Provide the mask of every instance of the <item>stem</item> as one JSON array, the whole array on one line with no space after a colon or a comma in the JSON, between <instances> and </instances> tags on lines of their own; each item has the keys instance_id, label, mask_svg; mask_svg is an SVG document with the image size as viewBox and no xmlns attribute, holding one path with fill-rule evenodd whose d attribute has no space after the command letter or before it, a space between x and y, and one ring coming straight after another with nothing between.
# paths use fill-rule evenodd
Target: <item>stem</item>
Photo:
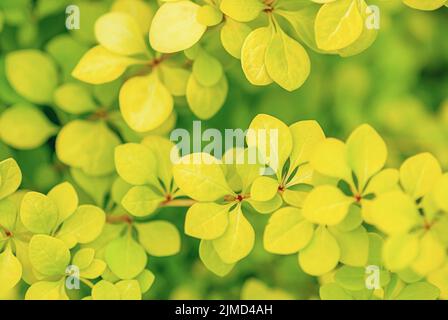
<instances>
[{"instance_id":1,"label":"stem","mask_svg":"<svg viewBox=\"0 0 448 320\"><path fill-rule=\"evenodd\" d=\"M11 237L12 236L12 232L2 225L0 223L0 230L1 228L4 232L7 238Z\"/></svg>"}]
</instances>

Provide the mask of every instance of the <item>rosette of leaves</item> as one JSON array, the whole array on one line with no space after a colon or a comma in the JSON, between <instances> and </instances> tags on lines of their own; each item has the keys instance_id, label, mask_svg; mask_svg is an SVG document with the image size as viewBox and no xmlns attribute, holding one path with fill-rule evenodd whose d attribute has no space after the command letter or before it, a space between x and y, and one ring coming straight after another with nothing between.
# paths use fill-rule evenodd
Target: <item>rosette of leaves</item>
<instances>
[{"instance_id":1,"label":"rosette of leaves","mask_svg":"<svg viewBox=\"0 0 448 320\"><path fill-rule=\"evenodd\" d=\"M299 252L298 260L301 267L306 273L317 276L323 275L333 270L340 262L351 267L360 267L366 264L368 257L369 238L366 230L362 225L363 219L361 213L371 198L396 185L394 173L387 170L381 171L386 161L387 153L385 143L371 126L364 125L355 130L349 138L346 144L339 140L325 137L320 128L314 125L315 133L309 128L303 127L302 137L315 137L303 149L309 153L298 153L304 156L306 172L313 177L310 183L299 186L302 191L295 191L297 202L289 201L290 207L282 208L273 214L265 230L264 241L265 248L270 252L278 254L291 254Z\"/></svg>"},{"instance_id":2,"label":"rosette of leaves","mask_svg":"<svg viewBox=\"0 0 448 320\"><path fill-rule=\"evenodd\" d=\"M95 206L89 205L78 205L78 196L72 185L66 182L56 186L46 195L35 192L25 192L20 202L20 223L29 241L22 243L22 263L27 272L23 277L25 281L31 285L26 294L26 299L66 299L65 278L72 275L66 271L70 263L77 266L80 271L80 280L99 278L106 266L104 262L95 258L94 250L77 252L78 244L86 244L95 240L101 233L105 223L105 214L103 210Z\"/></svg>"},{"instance_id":3,"label":"rosette of leaves","mask_svg":"<svg viewBox=\"0 0 448 320\"><path fill-rule=\"evenodd\" d=\"M415 281L425 278L430 279L432 272L436 274L434 284L438 284L438 270L442 270L446 260L448 243L446 233L448 222L448 205L447 201L448 183L447 174L443 174L439 163L430 153L423 153L407 159L400 168L400 189L382 194L372 202L370 215L371 223L388 236L384 245L383 256L385 266L389 269L396 272L406 281ZM446 284L442 286L446 292Z\"/></svg>"}]
</instances>

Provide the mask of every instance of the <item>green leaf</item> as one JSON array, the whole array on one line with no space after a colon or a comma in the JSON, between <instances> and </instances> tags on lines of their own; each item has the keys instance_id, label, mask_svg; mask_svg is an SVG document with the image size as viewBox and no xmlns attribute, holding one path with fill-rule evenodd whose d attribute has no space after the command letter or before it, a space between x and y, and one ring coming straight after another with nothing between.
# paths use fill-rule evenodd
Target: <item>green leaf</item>
<instances>
[{"instance_id":1,"label":"green leaf","mask_svg":"<svg viewBox=\"0 0 448 320\"><path fill-rule=\"evenodd\" d=\"M214 86L220 81L223 76L223 68L221 63L217 59L210 55L204 50L201 50L196 58L193 63L192 72L198 84L205 87L209 87Z\"/></svg>"},{"instance_id":2,"label":"green leaf","mask_svg":"<svg viewBox=\"0 0 448 320\"><path fill-rule=\"evenodd\" d=\"M301 213L301 210L293 207L285 207L273 213L265 229L263 240L264 248L269 252L279 254L292 254L297 252L306 247L312 239L314 231L314 228L312 224L304 219Z\"/></svg>"},{"instance_id":3,"label":"green leaf","mask_svg":"<svg viewBox=\"0 0 448 320\"><path fill-rule=\"evenodd\" d=\"M234 20L227 16L225 23L221 30L220 36L222 45L229 54L238 59L241 59L241 53L244 42L252 30L250 27L243 23L238 22Z\"/></svg>"},{"instance_id":4,"label":"green leaf","mask_svg":"<svg viewBox=\"0 0 448 320\"><path fill-rule=\"evenodd\" d=\"M340 257L340 248L335 238L329 232L326 227L320 226L316 230L312 239L309 245L299 253L298 259L300 266L304 272L314 276L318 276L323 275L333 270L338 264Z\"/></svg>"},{"instance_id":5,"label":"green leaf","mask_svg":"<svg viewBox=\"0 0 448 320\"><path fill-rule=\"evenodd\" d=\"M45 235L36 235L32 237L29 246L29 258L32 265L39 273L48 276L61 276L65 274L66 268L70 262L70 253L68 247L61 240Z\"/></svg>"},{"instance_id":6,"label":"green leaf","mask_svg":"<svg viewBox=\"0 0 448 320\"><path fill-rule=\"evenodd\" d=\"M344 289L339 285L336 283L330 283L324 285L320 287L320 298L323 300L354 300L354 298Z\"/></svg>"},{"instance_id":7,"label":"green leaf","mask_svg":"<svg viewBox=\"0 0 448 320\"><path fill-rule=\"evenodd\" d=\"M228 218L230 206L228 205L221 205L210 202L205 203L196 203L188 209L185 220L185 233L190 236L206 240L210 240L215 239L223 235L228 226Z\"/></svg>"},{"instance_id":8,"label":"green leaf","mask_svg":"<svg viewBox=\"0 0 448 320\"><path fill-rule=\"evenodd\" d=\"M115 163L116 169L121 178L127 182L134 185L142 185L151 183L155 183L157 177L156 177L155 173L157 169L155 154L144 145L133 143L129 143L116 147L115 152Z\"/></svg>"},{"instance_id":9,"label":"green leaf","mask_svg":"<svg viewBox=\"0 0 448 320\"><path fill-rule=\"evenodd\" d=\"M18 149L33 149L38 147L45 143L49 138L57 132L57 127L49 121L43 112L42 112L35 106L24 103L14 105L7 109L3 112L0 119L1 139L7 144Z\"/></svg>"},{"instance_id":10,"label":"green leaf","mask_svg":"<svg viewBox=\"0 0 448 320\"><path fill-rule=\"evenodd\" d=\"M142 246L133 239L131 235L127 235L127 236L116 239L107 245L105 256L107 264L114 274L118 276L119 278L127 280L132 279L139 275L145 268L147 261L147 256Z\"/></svg>"},{"instance_id":11,"label":"green leaf","mask_svg":"<svg viewBox=\"0 0 448 320\"><path fill-rule=\"evenodd\" d=\"M144 270L143 270L141 274L140 273L136 279L139 283L141 290L142 293L145 293L150 289L154 282L155 278L154 274L150 271L146 269Z\"/></svg>"},{"instance_id":12,"label":"green leaf","mask_svg":"<svg viewBox=\"0 0 448 320\"><path fill-rule=\"evenodd\" d=\"M364 289L366 285L365 279L366 275L365 268L361 267L356 267L344 266L336 271L335 276L335 280L339 285L345 289L354 291L358 291Z\"/></svg>"},{"instance_id":13,"label":"green leaf","mask_svg":"<svg viewBox=\"0 0 448 320\"><path fill-rule=\"evenodd\" d=\"M16 205L12 200L8 199L2 199L4 200L0 200L0 225L4 228L8 229L9 230L15 230L17 222L18 214L18 209Z\"/></svg>"},{"instance_id":14,"label":"green leaf","mask_svg":"<svg viewBox=\"0 0 448 320\"><path fill-rule=\"evenodd\" d=\"M302 45L279 29L274 35L266 51L266 55L265 59L266 69L271 79L288 91L293 91L301 87L308 77L309 76L311 67L308 55Z\"/></svg>"},{"instance_id":15,"label":"green leaf","mask_svg":"<svg viewBox=\"0 0 448 320\"><path fill-rule=\"evenodd\" d=\"M55 91L54 96L55 104L62 110L68 113L77 115L90 112L94 112L96 110L97 106L93 98L91 93L86 86L76 83L66 83L61 86Z\"/></svg>"},{"instance_id":16,"label":"green leaf","mask_svg":"<svg viewBox=\"0 0 448 320\"><path fill-rule=\"evenodd\" d=\"M312 190L305 200L303 207L303 215L310 222L323 225L336 225L342 222L348 214L350 205L355 201L352 198L345 196L338 188L328 185L319 186Z\"/></svg>"},{"instance_id":17,"label":"green leaf","mask_svg":"<svg viewBox=\"0 0 448 320\"><path fill-rule=\"evenodd\" d=\"M440 294L440 290L436 287L426 282L420 282L418 283L411 284L402 289L402 291L395 298L395 300L437 300Z\"/></svg>"},{"instance_id":18,"label":"green leaf","mask_svg":"<svg viewBox=\"0 0 448 320\"><path fill-rule=\"evenodd\" d=\"M210 155L205 153L197 153L184 156L173 168L173 173L176 183L183 192L188 196L196 200L205 202L217 200L229 194L233 194L225 179L224 173L220 164L217 159Z\"/></svg>"},{"instance_id":19,"label":"green leaf","mask_svg":"<svg viewBox=\"0 0 448 320\"><path fill-rule=\"evenodd\" d=\"M58 81L58 75L56 67L54 63L49 56L42 52L37 50L29 49L31 50L24 50L14 51L8 54L5 61L6 65L6 75L10 84L17 92L28 100L34 103L41 104L52 103L53 93L56 88Z\"/></svg>"},{"instance_id":20,"label":"green leaf","mask_svg":"<svg viewBox=\"0 0 448 320\"><path fill-rule=\"evenodd\" d=\"M224 263L231 264L235 263L249 255L253 248L255 240L255 233L253 227L245 217L241 210L241 206L237 206L229 215L229 223L228 227L223 235L213 241L214 248Z\"/></svg>"},{"instance_id":21,"label":"green leaf","mask_svg":"<svg viewBox=\"0 0 448 320\"><path fill-rule=\"evenodd\" d=\"M364 124L356 129L350 136L347 141L347 159L348 163L358 179L359 190L363 189L369 179L383 168L387 159L387 150L385 142L373 128L366 124Z\"/></svg>"},{"instance_id":22,"label":"green leaf","mask_svg":"<svg viewBox=\"0 0 448 320\"><path fill-rule=\"evenodd\" d=\"M135 216L139 217L143 217L154 213L159 206L165 199L164 197L154 191L150 188L145 186L135 186L130 189L123 198L121 202L122 206L130 213Z\"/></svg>"},{"instance_id":23,"label":"green leaf","mask_svg":"<svg viewBox=\"0 0 448 320\"><path fill-rule=\"evenodd\" d=\"M24 226L30 231L34 233L51 234L57 225L59 217L58 208L55 202L49 197L37 192L29 192L25 194L21 203L20 214L21 220Z\"/></svg>"},{"instance_id":24,"label":"green leaf","mask_svg":"<svg viewBox=\"0 0 448 320\"><path fill-rule=\"evenodd\" d=\"M428 11L435 10L441 7L445 4L446 6L446 0L403 0L404 3L412 8L420 10L426 10Z\"/></svg>"},{"instance_id":25,"label":"green leaf","mask_svg":"<svg viewBox=\"0 0 448 320\"><path fill-rule=\"evenodd\" d=\"M211 86L205 86L199 83L196 76L191 75L188 81L186 95L187 101L192 111L198 118L206 120L214 116L223 106L227 97L228 91L228 83L224 73L221 78L217 82L217 83Z\"/></svg>"},{"instance_id":26,"label":"green leaf","mask_svg":"<svg viewBox=\"0 0 448 320\"><path fill-rule=\"evenodd\" d=\"M208 240L202 240L200 243L199 252L199 256L201 260L204 264L208 270L221 277L225 276L231 272L235 265L234 263L229 264L224 262L220 257L216 251L214 247L213 242Z\"/></svg>"},{"instance_id":27,"label":"green leaf","mask_svg":"<svg viewBox=\"0 0 448 320\"><path fill-rule=\"evenodd\" d=\"M181 245L180 235L176 227L171 223L164 221L154 221L147 223L140 223L135 225L138 232L138 238L140 243L145 249L149 255L158 257L174 255L180 251Z\"/></svg>"}]
</instances>

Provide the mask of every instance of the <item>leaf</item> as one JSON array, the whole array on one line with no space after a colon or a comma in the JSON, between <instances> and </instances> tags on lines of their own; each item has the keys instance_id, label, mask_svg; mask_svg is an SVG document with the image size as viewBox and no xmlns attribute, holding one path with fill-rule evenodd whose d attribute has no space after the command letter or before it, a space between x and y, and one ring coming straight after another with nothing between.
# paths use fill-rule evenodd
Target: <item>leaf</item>
<instances>
[{"instance_id":1,"label":"leaf","mask_svg":"<svg viewBox=\"0 0 448 320\"><path fill-rule=\"evenodd\" d=\"M152 22L149 37L151 46L157 51L163 53L173 53L188 49L194 45L199 41L206 30L206 26L199 23L196 19L200 6L190 1L180 1L176 2L171 2L163 4L158 10L155 15Z\"/></svg>"},{"instance_id":2,"label":"leaf","mask_svg":"<svg viewBox=\"0 0 448 320\"><path fill-rule=\"evenodd\" d=\"M187 85L186 98L191 110L198 118L206 120L214 116L223 106L227 97L228 91L228 83L224 74L215 85L209 87L201 85L196 79L196 77L192 75L189 79Z\"/></svg>"},{"instance_id":3,"label":"leaf","mask_svg":"<svg viewBox=\"0 0 448 320\"><path fill-rule=\"evenodd\" d=\"M389 270L394 271L398 271L402 270L411 265L412 262L417 258L419 251L419 240L417 236L410 234L401 234L392 236L385 241L383 249L383 258L384 264Z\"/></svg>"},{"instance_id":4,"label":"leaf","mask_svg":"<svg viewBox=\"0 0 448 320\"><path fill-rule=\"evenodd\" d=\"M76 191L72 185L67 182L59 184L54 187L50 190L48 194L48 198L52 199L56 206L58 210L58 221L57 226L73 214L78 207L78 196Z\"/></svg>"},{"instance_id":5,"label":"leaf","mask_svg":"<svg viewBox=\"0 0 448 320\"><path fill-rule=\"evenodd\" d=\"M143 139L141 143L145 146L149 148L152 152L156 159L157 167L156 165L157 177L168 187L172 181L173 176L172 169L174 161L172 158L172 153L175 148L175 146L173 142L164 137L156 135L148 135Z\"/></svg>"},{"instance_id":6,"label":"leaf","mask_svg":"<svg viewBox=\"0 0 448 320\"><path fill-rule=\"evenodd\" d=\"M448 212L448 197L445 196L448 194L448 174L444 174L437 182L433 192L434 201L435 201L438 207L447 212Z\"/></svg>"},{"instance_id":7,"label":"leaf","mask_svg":"<svg viewBox=\"0 0 448 320\"><path fill-rule=\"evenodd\" d=\"M96 111L97 105L92 96L90 91L84 86L80 84L76 83L66 83L56 89L54 96L55 104L62 110L68 113L76 115Z\"/></svg>"},{"instance_id":8,"label":"leaf","mask_svg":"<svg viewBox=\"0 0 448 320\"><path fill-rule=\"evenodd\" d=\"M446 0L403 0L404 3L412 8L420 10L424 10L428 11L435 10L441 7L445 4L446 4Z\"/></svg>"},{"instance_id":9,"label":"leaf","mask_svg":"<svg viewBox=\"0 0 448 320\"><path fill-rule=\"evenodd\" d=\"M267 50L273 36L272 28L268 27L254 29L246 38L243 44L241 54L241 60L242 68L246 77L251 84L259 86L264 86L273 82L268 73L266 68L265 59Z\"/></svg>"},{"instance_id":10,"label":"leaf","mask_svg":"<svg viewBox=\"0 0 448 320\"><path fill-rule=\"evenodd\" d=\"M243 45L246 39L252 30L250 27L243 23L238 22L234 20L227 16L225 23L221 29L220 37L222 45L229 54L238 59L241 59L241 53Z\"/></svg>"},{"instance_id":11,"label":"leaf","mask_svg":"<svg viewBox=\"0 0 448 320\"><path fill-rule=\"evenodd\" d=\"M383 168L387 159L387 150L385 142L373 128L366 124L365 124L358 127L350 136L347 141L347 159L348 163L358 179L359 190L363 189L369 179Z\"/></svg>"},{"instance_id":12,"label":"leaf","mask_svg":"<svg viewBox=\"0 0 448 320\"><path fill-rule=\"evenodd\" d=\"M233 192L227 184L222 167L214 157L205 153L197 153L185 156L177 163L173 166L173 175L177 185L186 195L196 200L205 202L210 201L214 201L229 194L233 194Z\"/></svg>"},{"instance_id":13,"label":"leaf","mask_svg":"<svg viewBox=\"0 0 448 320\"><path fill-rule=\"evenodd\" d=\"M106 264L103 260L95 259L94 259L90 265L86 268L81 270L81 277L88 279L95 279L103 275L105 271L107 266Z\"/></svg>"},{"instance_id":14,"label":"leaf","mask_svg":"<svg viewBox=\"0 0 448 320\"><path fill-rule=\"evenodd\" d=\"M18 214L18 210L16 205L12 200L8 199L2 199L4 200L0 200L0 225L4 228L8 230L15 230L17 222Z\"/></svg>"},{"instance_id":15,"label":"leaf","mask_svg":"<svg viewBox=\"0 0 448 320\"><path fill-rule=\"evenodd\" d=\"M382 265L382 253L384 241L382 237L380 235L370 232L372 233L368 233L369 240L368 259L368 265L375 265L377 266Z\"/></svg>"},{"instance_id":16,"label":"leaf","mask_svg":"<svg viewBox=\"0 0 448 320\"><path fill-rule=\"evenodd\" d=\"M354 299L346 290L336 283L329 283L320 287L320 298L323 300L354 300Z\"/></svg>"},{"instance_id":17,"label":"leaf","mask_svg":"<svg viewBox=\"0 0 448 320\"><path fill-rule=\"evenodd\" d=\"M64 281L60 279L60 281L51 282L47 281L43 281L34 283L27 291L25 295L25 300L68 300L65 290Z\"/></svg>"},{"instance_id":18,"label":"leaf","mask_svg":"<svg viewBox=\"0 0 448 320\"><path fill-rule=\"evenodd\" d=\"M254 180L253 185L252 183L250 194L252 199L256 201L268 201L274 198L278 191L279 186L278 182L274 179L265 176L261 176Z\"/></svg>"},{"instance_id":19,"label":"leaf","mask_svg":"<svg viewBox=\"0 0 448 320\"><path fill-rule=\"evenodd\" d=\"M7 291L15 287L17 283L21 280L22 274L22 266L18 259L12 254L11 248L8 245L5 250L0 254L0 282L2 285L2 290Z\"/></svg>"},{"instance_id":20,"label":"leaf","mask_svg":"<svg viewBox=\"0 0 448 320\"><path fill-rule=\"evenodd\" d=\"M425 195L433 188L434 182L438 180L442 174L442 170L438 161L434 156L428 153L422 153L406 160L400 168L400 181L405 191L415 199L417 199Z\"/></svg>"},{"instance_id":21,"label":"leaf","mask_svg":"<svg viewBox=\"0 0 448 320\"><path fill-rule=\"evenodd\" d=\"M137 217L142 217L147 216L154 213L159 206L165 199L165 198L151 189L145 186L135 186L130 189L123 198L121 202L122 205L128 212Z\"/></svg>"},{"instance_id":22,"label":"leaf","mask_svg":"<svg viewBox=\"0 0 448 320\"><path fill-rule=\"evenodd\" d=\"M352 0L342 0L328 3L325 3L320 9L316 17L315 26L316 41L318 48L328 51L332 51L342 49L349 46L359 38L363 30L363 20L358 7L358 1Z\"/></svg>"},{"instance_id":23,"label":"leaf","mask_svg":"<svg viewBox=\"0 0 448 320\"><path fill-rule=\"evenodd\" d=\"M72 72L72 76L77 79L90 84L101 84L111 82L119 78L126 70L129 66L142 63L141 61L136 59L125 57L114 53L101 46L97 46L86 52Z\"/></svg>"},{"instance_id":24,"label":"leaf","mask_svg":"<svg viewBox=\"0 0 448 320\"><path fill-rule=\"evenodd\" d=\"M173 109L173 98L166 87L164 86L155 73L148 76L139 76L131 78L125 82L120 91L119 99L120 103L120 109L124 119L131 129L138 132L146 132L155 129L168 119Z\"/></svg>"},{"instance_id":25,"label":"leaf","mask_svg":"<svg viewBox=\"0 0 448 320\"><path fill-rule=\"evenodd\" d=\"M0 119L1 139L7 144L18 149L33 149L38 147L45 143L49 138L57 132L57 127L47 119L44 113L40 111L37 107L25 103L23 104L17 104L10 107L3 112Z\"/></svg>"},{"instance_id":26,"label":"leaf","mask_svg":"<svg viewBox=\"0 0 448 320\"><path fill-rule=\"evenodd\" d=\"M441 268L429 274L427 278L428 282L429 282L439 288L441 292L440 295L440 299L446 299L447 296L448 298L448 263L446 263Z\"/></svg>"},{"instance_id":27,"label":"leaf","mask_svg":"<svg viewBox=\"0 0 448 320\"><path fill-rule=\"evenodd\" d=\"M283 205L283 201L281 196L277 193L274 198L268 201L264 201L262 202L251 199L250 198L246 200L258 213L264 214L268 214L273 212L278 209Z\"/></svg>"},{"instance_id":28,"label":"leaf","mask_svg":"<svg viewBox=\"0 0 448 320\"><path fill-rule=\"evenodd\" d=\"M388 192L398 188L399 176L399 171L395 169L385 169L380 172L371 178L367 185L365 189L364 194L373 194L378 195L382 193Z\"/></svg>"},{"instance_id":29,"label":"leaf","mask_svg":"<svg viewBox=\"0 0 448 320\"><path fill-rule=\"evenodd\" d=\"M20 169L16 161L12 158L7 159L0 162L0 200L12 194L17 190L20 185L22 181L22 174Z\"/></svg>"},{"instance_id":30,"label":"leaf","mask_svg":"<svg viewBox=\"0 0 448 320\"><path fill-rule=\"evenodd\" d=\"M59 217L58 209L56 203L49 197L37 192L27 192L23 198L20 209L20 215L23 225L31 232L39 234L51 234L57 225Z\"/></svg>"},{"instance_id":31,"label":"leaf","mask_svg":"<svg viewBox=\"0 0 448 320\"><path fill-rule=\"evenodd\" d=\"M283 122L276 118L265 114L259 114L251 121L246 137L247 144L249 148L256 148L261 155L262 159L262 162L267 164L276 172L278 177L281 173L283 166L291 153L293 146L293 141L291 133L288 127Z\"/></svg>"},{"instance_id":32,"label":"leaf","mask_svg":"<svg viewBox=\"0 0 448 320\"><path fill-rule=\"evenodd\" d=\"M394 235L406 233L412 229L419 221L419 215L416 206L411 197L400 191L392 191L378 196L373 202L370 208L370 213L374 224L381 230L387 234Z\"/></svg>"},{"instance_id":33,"label":"leaf","mask_svg":"<svg viewBox=\"0 0 448 320\"><path fill-rule=\"evenodd\" d=\"M215 239L223 235L228 226L228 218L230 206L228 205L221 205L210 202L204 203L196 203L188 209L185 220L185 233L190 236L206 240L210 240Z\"/></svg>"},{"instance_id":34,"label":"leaf","mask_svg":"<svg viewBox=\"0 0 448 320\"><path fill-rule=\"evenodd\" d=\"M301 87L308 77L310 73L310 61L307 53L301 44L300 44L282 31L277 31L272 38L270 43L266 51L266 55L265 59L266 69L271 79L288 91L293 91Z\"/></svg>"},{"instance_id":35,"label":"leaf","mask_svg":"<svg viewBox=\"0 0 448 320\"><path fill-rule=\"evenodd\" d=\"M293 146L292 151L290 157L290 170L291 172L300 165L302 165L310 161L312 155L317 144L325 139L325 135L322 129L319 124L315 121L300 121L295 123L289 127L292 135L293 141Z\"/></svg>"},{"instance_id":36,"label":"leaf","mask_svg":"<svg viewBox=\"0 0 448 320\"><path fill-rule=\"evenodd\" d=\"M95 24L95 34L98 41L102 46L114 53L121 55L132 55L145 52L146 48L142 37L140 28L135 19L130 14L119 12L110 12L100 17Z\"/></svg>"},{"instance_id":37,"label":"leaf","mask_svg":"<svg viewBox=\"0 0 448 320\"><path fill-rule=\"evenodd\" d=\"M420 240L419 249L419 253L417 257L412 264L412 269L417 273L425 276L431 272L436 270L441 267L446 260L446 252L445 248L432 231L427 231Z\"/></svg>"},{"instance_id":38,"label":"leaf","mask_svg":"<svg viewBox=\"0 0 448 320\"><path fill-rule=\"evenodd\" d=\"M334 277L336 282L342 287L347 290L357 291L362 290L366 287L366 283L365 279L366 275L365 268L361 267L356 267L344 266L337 270Z\"/></svg>"},{"instance_id":39,"label":"leaf","mask_svg":"<svg viewBox=\"0 0 448 320\"><path fill-rule=\"evenodd\" d=\"M229 213L229 223L228 227L223 235L213 241L214 248L224 263L228 264L236 263L244 258L252 251L254 245L255 237L254 229L242 212L240 206L236 206L238 207Z\"/></svg>"},{"instance_id":40,"label":"leaf","mask_svg":"<svg viewBox=\"0 0 448 320\"><path fill-rule=\"evenodd\" d=\"M45 235L36 235L31 238L29 246L29 258L32 265L39 273L48 276L61 276L65 274L66 268L70 262L70 253L68 248L61 240Z\"/></svg>"},{"instance_id":41,"label":"leaf","mask_svg":"<svg viewBox=\"0 0 448 320\"><path fill-rule=\"evenodd\" d=\"M274 289L270 288L260 281L256 279L252 278L245 282L241 290L241 300L294 300L294 298L288 293L280 289Z\"/></svg>"},{"instance_id":42,"label":"leaf","mask_svg":"<svg viewBox=\"0 0 448 320\"><path fill-rule=\"evenodd\" d=\"M148 33L150 26L154 13L152 8L149 3L147 3L141 0L116 0L113 4L110 11L117 12L121 12L126 13L132 16L138 24L140 29L141 33L145 35Z\"/></svg>"},{"instance_id":43,"label":"leaf","mask_svg":"<svg viewBox=\"0 0 448 320\"><path fill-rule=\"evenodd\" d=\"M118 276L121 279L129 280L134 278L144 270L147 262L147 256L142 246L133 239L131 235L127 235L127 236L116 239L107 245L105 256L107 264L114 274Z\"/></svg>"},{"instance_id":44,"label":"leaf","mask_svg":"<svg viewBox=\"0 0 448 320\"><path fill-rule=\"evenodd\" d=\"M300 267L308 274L315 276L323 275L333 270L337 266L340 256L340 249L336 240L324 226L319 226L316 230L312 239L309 245L299 253L298 259Z\"/></svg>"},{"instance_id":45,"label":"leaf","mask_svg":"<svg viewBox=\"0 0 448 320\"><path fill-rule=\"evenodd\" d=\"M142 293L139 284L140 283L136 280L122 280L115 284L115 286L118 290L120 293L121 300L141 300L142 296Z\"/></svg>"},{"instance_id":46,"label":"leaf","mask_svg":"<svg viewBox=\"0 0 448 320\"><path fill-rule=\"evenodd\" d=\"M84 173L95 176L101 176L111 173L115 170L114 163L114 148L119 145L120 141L114 132L109 129L104 122L93 122L82 120L74 120L63 127L56 140L56 153L59 159L64 163L75 168L82 169Z\"/></svg>"},{"instance_id":47,"label":"leaf","mask_svg":"<svg viewBox=\"0 0 448 320\"><path fill-rule=\"evenodd\" d=\"M336 225L342 222L348 213L350 205L355 201L352 198L345 196L338 188L328 185L318 186L310 192L303 205L303 215L310 222L323 225Z\"/></svg>"},{"instance_id":48,"label":"leaf","mask_svg":"<svg viewBox=\"0 0 448 320\"><path fill-rule=\"evenodd\" d=\"M343 179L347 182L351 182L351 174L347 158L347 148L345 144L339 140L332 138L328 138L316 146L310 160L313 169L324 175L331 177Z\"/></svg>"},{"instance_id":49,"label":"leaf","mask_svg":"<svg viewBox=\"0 0 448 320\"><path fill-rule=\"evenodd\" d=\"M199 248L199 256L201 260L204 264L208 270L221 277L225 276L231 272L235 265L234 263L230 264L224 262L220 257L216 251L213 245L212 241L206 240L201 240Z\"/></svg>"},{"instance_id":50,"label":"leaf","mask_svg":"<svg viewBox=\"0 0 448 320\"><path fill-rule=\"evenodd\" d=\"M115 148L115 164L117 172L123 180L133 185L137 185L152 184L156 182L156 175L157 165L156 158L153 152L143 144L128 143L126 144L120 145Z\"/></svg>"},{"instance_id":51,"label":"leaf","mask_svg":"<svg viewBox=\"0 0 448 320\"><path fill-rule=\"evenodd\" d=\"M85 244L94 241L101 233L105 224L106 220L105 214L103 210L93 205L81 205L64 223L58 233L58 237L64 239L73 237L77 243Z\"/></svg>"},{"instance_id":52,"label":"leaf","mask_svg":"<svg viewBox=\"0 0 448 320\"><path fill-rule=\"evenodd\" d=\"M136 224L136 226L138 233L138 238L140 243L145 249L149 255L159 257L175 255L180 251L181 245L180 235L176 227L171 223L164 221L151 221L153 222Z\"/></svg>"},{"instance_id":53,"label":"leaf","mask_svg":"<svg viewBox=\"0 0 448 320\"><path fill-rule=\"evenodd\" d=\"M212 56L208 54L205 50L201 50L196 58L193 63L192 73L199 85L207 87L215 86L222 78L224 74L222 65L219 60Z\"/></svg>"},{"instance_id":54,"label":"leaf","mask_svg":"<svg viewBox=\"0 0 448 320\"><path fill-rule=\"evenodd\" d=\"M92 296L93 300L120 300L120 292L118 288L113 284L110 282L105 280L101 280L101 281L95 284L92 290Z\"/></svg>"},{"instance_id":55,"label":"leaf","mask_svg":"<svg viewBox=\"0 0 448 320\"><path fill-rule=\"evenodd\" d=\"M6 68L5 71L9 82L14 89L21 95L31 102L38 104L47 104L52 102L53 93L56 88L59 79L56 67L54 63L48 55L38 50L30 49L28 50L20 50L11 52L6 57L5 64Z\"/></svg>"},{"instance_id":56,"label":"leaf","mask_svg":"<svg viewBox=\"0 0 448 320\"><path fill-rule=\"evenodd\" d=\"M226 15L237 21L242 22L249 22L257 18L264 8L264 6L262 2L258 0L246 0L243 2L236 0L222 0L220 6L221 11Z\"/></svg>"},{"instance_id":57,"label":"leaf","mask_svg":"<svg viewBox=\"0 0 448 320\"><path fill-rule=\"evenodd\" d=\"M421 282L408 285L399 293L395 300L437 300L440 294L440 290L436 287L426 282Z\"/></svg>"},{"instance_id":58,"label":"leaf","mask_svg":"<svg viewBox=\"0 0 448 320\"><path fill-rule=\"evenodd\" d=\"M136 279L139 283L140 288L142 293L145 293L150 289L154 282L155 278L154 274L150 271L145 269Z\"/></svg>"},{"instance_id":59,"label":"leaf","mask_svg":"<svg viewBox=\"0 0 448 320\"><path fill-rule=\"evenodd\" d=\"M88 268L93 262L95 257L95 250L91 248L83 248L78 251L74 256L72 262L73 265L77 266L80 270Z\"/></svg>"},{"instance_id":60,"label":"leaf","mask_svg":"<svg viewBox=\"0 0 448 320\"><path fill-rule=\"evenodd\" d=\"M263 238L264 248L269 252L277 254L292 254L297 252L306 247L312 239L314 231L314 228L312 224L304 219L301 213L301 210L293 207L285 207L273 213L265 229Z\"/></svg>"},{"instance_id":61,"label":"leaf","mask_svg":"<svg viewBox=\"0 0 448 320\"><path fill-rule=\"evenodd\" d=\"M173 96L185 96L187 91L187 84L189 79L191 75L191 72L182 68L172 67L161 65L160 68L162 81L166 87Z\"/></svg>"},{"instance_id":62,"label":"leaf","mask_svg":"<svg viewBox=\"0 0 448 320\"><path fill-rule=\"evenodd\" d=\"M197 14L197 18L196 16L198 22L206 26L213 26L217 25L223 20L223 16L222 12L218 10L218 9L211 5L204 5L198 10Z\"/></svg>"},{"instance_id":63,"label":"leaf","mask_svg":"<svg viewBox=\"0 0 448 320\"><path fill-rule=\"evenodd\" d=\"M344 263L345 265L357 267L365 266L368 260L369 244L369 238L366 230L362 225L356 229L352 231L346 232L342 232L335 228L330 228L329 230L336 240L339 246L340 250L340 262Z\"/></svg>"}]
</instances>

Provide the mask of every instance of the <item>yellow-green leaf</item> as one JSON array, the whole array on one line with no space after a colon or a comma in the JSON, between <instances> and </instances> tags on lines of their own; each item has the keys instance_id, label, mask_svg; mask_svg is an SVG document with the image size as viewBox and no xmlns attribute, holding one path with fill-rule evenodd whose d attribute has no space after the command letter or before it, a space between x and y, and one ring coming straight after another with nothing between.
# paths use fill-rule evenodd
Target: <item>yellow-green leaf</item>
<instances>
[{"instance_id":1,"label":"yellow-green leaf","mask_svg":"<svg viewBox=\"0 0 448 320\"><path fill-rule=\"evenodd\" d=\"M70 262L70 253L68 247L61 240L45 235L36 235L32 237L29 246L29 258L33 268L41 274L48 276L61 276L65 274L66 268Z\"/></svg>"},{"instance_id":2,"label":"yellow-green leaf","mask_svg":"<svg viewBox=\"0 0 448 320\"><path fill-rule=\"evenodd\" d=\"M402 270L411 265L411 264L417 257L419 253L419 240L417 236L412 234L398 234L400 235L395 235L387 239L384 244L383 251L383 259L385 267L393 271L398 271Z\"/></svg>"},{"instance_id":3,"label":"yellow-green leaf","mask_svg":"<svg viewBox=\"0 0 448 320\"><path fill-rule=\"evenodd\" d=\"M24 226L30 231L34 233L49 234L53 231L57 224L59 217L58 208L55 202L49 197L37 192L28 192L23 198L21 203L20 214L21 220Z\"/></svg>"},{"instance_id":4,"label":"yellow-green leaf","mask_svg":"<svg viewBox=\"0 0 448 320\"><path fill-rule=\"evenodd\" d=\"M175 255L180 251L181 243L180 235L176 227L171 223L164 221L151 221L153 222L137 224L136 225L138 233L139 242L151 256L155 256L159 257Z\"/></svg>"},{"instance_id":5,"label":"yellow-green leaf","mask_svg":"<svg viewBox=\"0 0 448 320\"><path fill-rule=\"evenodd\" d=\"M227 229L229 212L230 207L227 205L221 205L210 202L206 202L204 203L197 203L190 207L186 214L185 223L185 233L190 236L206 240L211 240L220 237L225 231Z\"/></svg>"}]
</instances>

